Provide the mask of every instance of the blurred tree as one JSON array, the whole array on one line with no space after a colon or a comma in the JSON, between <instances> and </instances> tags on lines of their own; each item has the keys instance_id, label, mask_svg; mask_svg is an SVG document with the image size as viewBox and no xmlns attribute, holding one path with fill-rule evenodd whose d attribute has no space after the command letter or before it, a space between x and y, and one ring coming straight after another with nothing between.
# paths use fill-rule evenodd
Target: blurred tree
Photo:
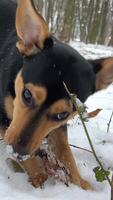
<instances>
[{"instance_id":1,"label":"blurred tree","mask_svg":"<svg viewBox=\"0 0 113 200\"><path fill-rule=\"evenodd\" d=\"M101 12L101 16L100 25L98 31L96 42L100 44L104 44L105 39L106 35L105 36L106 32L107 24L108 23L107 19L107 15L109 7L108 4L109 6L109 1L107 0L107 2L106 0L104 4L102 4Z\"/></svg>"},{"instance_id":2,"label":"blurred tree","mask_svg":"<svg viewBox=\"0 0 113 200\"><path fill-rule=\"evenodd\" d=\"M34 3L39 5L38 6L39 10L46 19L49 25L51 32L56 36L62 40L66 42L68 42L71 40L78 40L82 41L86 43L97 43L102 44L113 45L113 0L60 0L34 0Z\"/></svg>"},{"instance_id":3,"label":"blurred tree","mask_svg":"<svg viewBox=\"0 0 113 200\"><path fill-rule=\"evenodd\" d=\"M37 0L39 1L35 0L34 1L34 3L38 9L40 13L42 13L43 7L43 0Z\"/></svg>"},{"instance_id":4,"label":"blurred tree","mask_svg":"<svg viewBox=\"0 0 113 200\"><path fill-rule=\"evenodd\" d=\"M90 20L92 21L90 30L89 34L89 38L88 38L91 43L95 43L96 41L96 40L98 33L99 28L101 19L101 11L100 4L101 0L99 0L95 2L93 9L93 15L91 19Z\"/></svg>"},{"instance_id":5,"label":"blurred tree","mask_svg":"<svg viewBox=\"0 0 113 200\"><path fill-rule=\"evenodd\" d=\"M62 30L60 34L60 39L66 42L69 42L70 38L71 38L73 23L75 8L75 0L67 0L67 1L64 14L64 18L63 23Z\"/></svg>"},{"instance_id":6,"label":"blurred tree","mask_svg":"<svg viewBox=\"0 0 113 200\"><path fill-rule=\"evenodd\" d=\"M88 1L86 0L82 1L79 1L80 7L79 5L80 15L80 19L79 17L80 23L80 40L84 42L86 42L87 32L87 17L88 5Z\"/></svg>"}]
</instances>

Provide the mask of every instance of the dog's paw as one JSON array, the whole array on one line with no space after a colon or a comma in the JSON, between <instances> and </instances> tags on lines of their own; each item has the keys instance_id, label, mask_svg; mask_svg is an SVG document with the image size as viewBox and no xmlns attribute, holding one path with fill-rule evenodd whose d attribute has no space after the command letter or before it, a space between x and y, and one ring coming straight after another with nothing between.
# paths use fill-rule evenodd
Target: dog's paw
<instances>
[{"instance_id":1,"label":"dog's paw","mask_svg":"<svg viewBox=\"0 0 113 200\"><path fill-rule=\"evenodd\" d=\"M80 182L80 187L84 189L85 190L93 190L93 188L89 182L83 179L81 179Z\"/></svg>"},{"instance_id":2,"label":"dog's paw","mask_svg":"<svg viewBox=\"0 0 113 200\"><path fill-rule=\"evenodd\" d=\"M47 180L48 176L46 174L42 173L38 173L37 175L36 173L34 177L30 177L29 180L30 183L35 187L42 187L43 186L45 181Z\"/></svg>"},{"instance_id":3,"label":"dog's paw","mask_svg":"<svg viewBox=\"0 0 113 200\"><path fill-rule=\"evenodd\" d=\"M80 177L76 178L78 177L71 179L70 182L73 183L73 184L78 186L85 190L93 190L93 188L89 182L85 180Z\"/></svg>"}]
</instances>

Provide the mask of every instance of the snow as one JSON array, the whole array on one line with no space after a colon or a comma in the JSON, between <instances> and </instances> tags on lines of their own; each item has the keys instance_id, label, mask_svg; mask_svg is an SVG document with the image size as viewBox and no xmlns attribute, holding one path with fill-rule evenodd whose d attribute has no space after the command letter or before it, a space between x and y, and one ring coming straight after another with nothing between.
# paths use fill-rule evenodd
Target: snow
<instances>
[{"instance_id":1,"label":"snow","mask_svg":"<svg viewBox=\"0 0 113 200\"><path fill-rule=\"evenodd\" d=\"M86 191L82 189L77 186L71 185L68 187L57 181L49 180L45 183L44 188L34 188L30 184L27 179L27 175L23 173L16 173L9 168L6 161L8 157L7 149L3 141L0 141L0 199L5 200L20 200L24 199L31 200L71 200L75 199L80 200L88 199L89 200L110 200L110 187L107 181L105 181L102 183L97 182L94 175L93 170L94 167L98 166L97 162L96 162L94 157L91 153L78 149L72 147L72 151L77 163L77 165L82 176L91 183L93 187L93 191ZM113 165L113 161L112 157L113 153L113 118L111 123L109 132L107 134L107 129L109 120L113 109L113 83L107 89L97 93L88 98L86 102L87 107L89 112L101 107L102 110L96 117L89 120L86 124L91 138L96 151L103 164L106 169L110 168L112 175ZM69 139L69 143L86 149L90 149L87 139L80 121L79 122L78 115L76 118L71 120L68 127ZM113 48L109 47L94 45L86 45L82 43L71 43L79 52L83 55L88 58L92 58L105 57L113 55Z\"/></svg>"},{"instance_id":2,"label":"snow","mask_svg":"<svg viewBox=\"0 0 113 200\"><path fill-rule=\"evenodd\" d=\"M72 41L71 40L70 45L75 48L76 48L77 51L81 53L81 56L82 54L85 58L90 59L95 59L104 57L113 56L113 49L112 47L108 47L101 45L85 44L81 42L76 42L76 43Z\"/></svg>"}]
</instances>

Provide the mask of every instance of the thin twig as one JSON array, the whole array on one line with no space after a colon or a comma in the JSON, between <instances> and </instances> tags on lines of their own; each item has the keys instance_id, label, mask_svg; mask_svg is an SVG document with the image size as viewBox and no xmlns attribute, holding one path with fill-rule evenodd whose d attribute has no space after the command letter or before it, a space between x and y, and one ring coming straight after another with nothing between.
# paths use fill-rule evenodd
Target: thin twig
<instances>
[{"instance_id":1,"label":"thin twig","mask_svg":"<svg viewBox=\"0 0 113 200\"><path fill-rule=\"evenodd\" d=\"M111 200L113 200L113 188L111 188ZM113 181L113 174L112 176L112 183Z\"/></svg>"},{"instance_id":2,"label":"thin twig","mask_svg":"<svg viewBox=\"0 0 113 200\"><path fill-rule=\"evenodd\" d=\"M111 187L113 187L113 185L106 173L101 162L100 161L96 153L94 148L90 137L86 126L84 121L83 121L81 113L79 113L80 118L83 126L86 134L91 148L95 158L98 163L103 171L104 171L106 178L108 181Z\"/></svg>"},{"instance_id":3,"label":"thin twig","mask_svg":"<svg viewBox=\"0 0 113 200\"><path fill-rule=\"evenodd\" d=\"M113 110L112 112L108 123L107 130L107 134L109 131L110 127L113 115Z\"/></svg>"},{"instance_id":4,"label":"thin twig","mask_svg":"<svg viewBox=\"0 0 113 200\"><path fill-rule=\"evenodd\" d=\"M79 147L75 145L70 144L70 146L78 149L83 150L90 153L94 153L93 152L84 148L80 147Z\"/></svg>"},{"instance_id":5,"label":"thin twig","mask_svg":"<svg viewBox=\"0 0 113 200\"><path fill-rule=\"evenodd\" d=\"M105 171L103 166L98 157L94 148L91 140L86 126L81 113L79 108L78 107L77 103L76 102L76 95L71 93L70 93L69 89L68 89L66 84L63 82L63 84L68 94L69 95L73 105L75 106L81 121L85 132L91 148L92 150L92 152L96 160L103 171L105 175L105 176L109 183L112 189L113 189L113 184L106 173L106 171Z\"/></svg>"}]
</instances>

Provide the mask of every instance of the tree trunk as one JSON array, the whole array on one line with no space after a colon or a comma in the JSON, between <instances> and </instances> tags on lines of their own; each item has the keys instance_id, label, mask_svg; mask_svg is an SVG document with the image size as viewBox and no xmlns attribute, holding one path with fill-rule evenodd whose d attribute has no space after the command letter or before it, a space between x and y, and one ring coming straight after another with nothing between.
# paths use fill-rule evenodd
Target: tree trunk
<instances>
[{"instance_id":1,"label":"tree trunk","mask_svg":"<svg viewBox=\"0 0 113 200\"><path fill-rule=\"evenodd\" d=\"M66 8L65 9L65 13L63 25L63 28L60 34L60 39L66 42L70 42L69 41L71 38L72 29L73 25L73 21L75 8L75 0L67 0Z\"/></svg>"},{"instance_id":2,"label":"tree trunk","mask_svg":"<svg viewBox=\"0 0 113 200\"><path fill-rule=\"evenodd\" d=\"M81 7L82 7L80 15L80 40L84 42L86 42L87 27L87 6L88 8L87 0L84 0L82 3Z\"/></svg>"},{"instance_id":3,"label":"tree trunk","mask_svg":"<svg viewBox=\"0 0 113 200\"><path fill-rule=\"evenodd\" d=\"M94 18L90 20L92 20L92 28L89 34L89 40L91 43L95 43L96 41L97 36L99 27L100 25L101 13L99 11L100 4L100 0L96 1L96 2L94 10L95 14L94 13Z\"/></svg>"},{"instance_id":4,"label":"tree trunk","mask_svg":"<svg viewBox=\"0 0 113 200\"><path fill-rule=\"evenodd\" d=\"M100 28L99 33L98 32L96 43L103 44L104 44L106 31L106 25L107 23L106 18L107 20L108 6L109 2L107 1L105 1L102 6L101 17L100 27L99 25Z\"/></svg>"},{"instance_id":5,"label":"tree trunk","mask_svg":"<svg viewBox=\"0 0 113 200\"><path fill-rule=\"evenodd\" d=\"M37 3L39 12L43 15L48 23L49 24L50 30L54 35L55 36L66 42L68 42L71 40L81 39L79 40L86 43L93 43L104 44L113 45L113 0L60 0L33 0L36 6Z\"/></svg>"}]
</instances>

